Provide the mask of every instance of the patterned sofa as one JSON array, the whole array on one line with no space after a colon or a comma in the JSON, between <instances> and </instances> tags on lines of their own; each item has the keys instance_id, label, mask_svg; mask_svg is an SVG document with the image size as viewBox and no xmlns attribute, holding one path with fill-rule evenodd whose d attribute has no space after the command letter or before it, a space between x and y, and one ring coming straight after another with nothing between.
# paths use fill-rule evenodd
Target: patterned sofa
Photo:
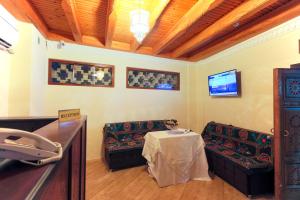
<instances>
[{"instance_id":1,"label":"patterned sofa","mask_svg":"<svg viewBox=\"0 0 300 200\"><path fill-rule=\"evenodd\" d=\"M165 124L165 120L151 120L149 121L136 121L128 122L110 123L106 123L103 129L104 138L104 150L106 163L107 163L109 168L113 170L121 169L139 165L143 165L147 162L142 156L142 151L144 143L144 136L147 132L154 131L167 130Z\"/></svg>"},{"instance_id":2,"label":"patterned sofa","mask_svg":"<svg viewBox=\"0 0 300 200\"><path fill-rule=\"evenodd\" d=\"M274 180L273 159L273 136L255 131L248 130L232 126L213 122L209 122L203 131L202 135L206 144L205 148L209 165L209 169L249 197L266 193L272 193L273 191Z\"/></svg>"}]
</instances>

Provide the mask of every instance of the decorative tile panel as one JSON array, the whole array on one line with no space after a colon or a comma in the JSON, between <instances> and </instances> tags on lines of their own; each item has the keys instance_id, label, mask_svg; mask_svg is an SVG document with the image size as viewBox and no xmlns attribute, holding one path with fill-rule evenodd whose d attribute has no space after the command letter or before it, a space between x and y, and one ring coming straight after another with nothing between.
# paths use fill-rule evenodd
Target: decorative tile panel
<instances>
[{"instance_id":1,"label":"decorative tile panel","mask_svg":"<svg viewBox=\"0 0 300 200\"><path fill-rule=\"evenodd\" d=\"M176 72L163 71L146 69L134 68L127 67L127 88L146 89L168 90L180 90L180 73Z\"/></svg>"},{"instance_id":2,"label":"decorative tile panel","mask_svg":"<svg viewBox=\"0 0 300 200\"><path fill-rule=\"evenodd\" d=\"M298 78L287 78L286 81L286 96L290 98L299 98L300 96L300 79Z\"/></svg>"},{"instance_id":3,"label":"decorative tile panel","mask_svg":"<svg viewBox=\"0 0 300 200\"><path fill-rule=\"evenodd\" d=\"M78 62L62 60L49 59L49 65L48 84L53 85L60 85L83 86L107 87L114 87L114 66L110 65L90 63Z\"/></svg>"}]
</instances>

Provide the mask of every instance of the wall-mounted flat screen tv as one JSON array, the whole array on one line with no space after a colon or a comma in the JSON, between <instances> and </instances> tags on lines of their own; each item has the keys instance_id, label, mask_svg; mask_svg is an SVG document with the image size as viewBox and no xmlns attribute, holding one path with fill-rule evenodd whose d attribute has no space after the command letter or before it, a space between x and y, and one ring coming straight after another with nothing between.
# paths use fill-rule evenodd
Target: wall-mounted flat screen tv
<instances>
[{"instance_id":1,"label":"wall-mounted flat screen tv","mask_svg":"<svg viewBox=\"0 0 300 200\"><path fill-rule=\"evenodd\" d=\"M237 72L234 68L234 70L232 70L216 74L208 76L209 94L211 96L237 96L239 95L238 90L237 76Z\"/></svg>"}]
</instances>

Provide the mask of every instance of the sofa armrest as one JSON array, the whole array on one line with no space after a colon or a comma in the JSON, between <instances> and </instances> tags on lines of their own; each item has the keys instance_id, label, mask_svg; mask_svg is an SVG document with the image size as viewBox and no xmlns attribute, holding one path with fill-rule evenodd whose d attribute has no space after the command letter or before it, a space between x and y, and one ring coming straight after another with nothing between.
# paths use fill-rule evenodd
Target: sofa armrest
<instances>
[{"instance_id":1,"label":"sofa armrest","mask_svg":"<svg viewBox=\"0 0 300 200\"><path fill-rule=\"evenodd\" d=\"M107 138L111 137L117 139L118 139L114 133L113 135L113 131L112 128L109 124L105 124L105 126L103 128L103 136L104 140Z\"/></svg>"}]
</instances>

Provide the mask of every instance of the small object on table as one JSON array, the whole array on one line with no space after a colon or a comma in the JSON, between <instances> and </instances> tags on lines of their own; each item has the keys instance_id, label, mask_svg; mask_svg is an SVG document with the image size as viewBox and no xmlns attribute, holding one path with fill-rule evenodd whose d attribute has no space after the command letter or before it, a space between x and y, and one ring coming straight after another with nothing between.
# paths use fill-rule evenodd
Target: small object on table
<instances>
[{"instance_id":1,"label":"small object on table","mask_svg":"<svg viewBox=\"0 0 300 200\"><path fill-rule=\"evenodd\" d=\"M191 130L178 128L177 129L173 129L168 131L168 134L185 134L191 132Z\"/></svg>"},{"instance_id":2,"label":"small object on table","mask_svg":"<svg viewBox=\"0 0 300 200\"><path fill-rule=\"evenodd\" d=\"M165 126L170 130L172 130L177 129L178 125L178 121L174 119L169 120L165 121Z\"/></svg>"}]
</instances>

